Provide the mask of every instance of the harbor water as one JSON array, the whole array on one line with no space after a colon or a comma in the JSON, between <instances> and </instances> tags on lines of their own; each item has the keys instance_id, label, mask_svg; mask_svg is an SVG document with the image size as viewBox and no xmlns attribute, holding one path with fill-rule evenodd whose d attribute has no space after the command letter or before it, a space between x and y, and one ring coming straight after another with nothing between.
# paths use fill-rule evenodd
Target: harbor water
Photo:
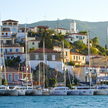
<instances>
[{"instance_id":1,"label":"harbor water","mask_svg":"<svg viewBox=\"0 0 108 108\"><path fill-rule=\"evenodd\" d=\"M0 108L108 108L108 96L10 96L12 97L8 96L1 96L0 99Z\"/></svg>"}]
</instances>

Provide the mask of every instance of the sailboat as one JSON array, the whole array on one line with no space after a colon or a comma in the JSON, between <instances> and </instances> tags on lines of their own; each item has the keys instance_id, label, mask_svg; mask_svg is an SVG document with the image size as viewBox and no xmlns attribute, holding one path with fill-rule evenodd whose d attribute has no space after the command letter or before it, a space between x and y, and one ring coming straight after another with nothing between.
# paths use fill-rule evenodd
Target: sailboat
<instances>
[{"instance_id":1,"label":"sailboat","mask_svg":"<svg viewBox=\"0 0 108 108\"><path fill-rule=\"evenodd\" d=\"M28 86L28 81L27 82L27 86L25 94L28 95L34 95L34 96L38 95L42 95L42 90L40 88L36 87L35 88L33 84L33 80L32 77L33 79L32 75L33 75L30 71L31 75L31 81L32 85L30 86ZM25 62L26 66L26 78L28 79L28 74L27 76L28 72L28 66L31 64L28 64L27 60L28 62L27 51L28 51L27 48L27 39L26 26L25 28L26 38L25 42L26 41L25 47L26 49L26 64ZM30 70L31 70L31 69L30 68Z\"/></svg>"},{"instance_id":2,"label":"sailboat","mask_svg":"<svg viewBox=\"0 0 108 108\"><path fill-rule=\"evenodd\" d=\"M108 95L108 85L98 85L94 93L96 95ZM108 32L108 28L107 26L107 30L106 41L106 47L108 50L107 41ZM107 62L105 68L106 66L106 73L107 71ZM106 61L107 61L107 60L106 59Z\"/></svg>"},{"instance_id":3,"label":"sailboat","mask_svg":"<svg viewBox=\"0 0 108 108\"><path fill-rule=\"evenodd\" d=\"M95 90L91 89L91 79L90 66L90 49L89 38L89 34L88 36L88 50L89 64L89 73L88 71L89 75L89 80L90 84L89 87L81 86L77 86L73 89L69 91L68 90L68 95L94 95L94 91ZM85 90L85 88L86 88L86 89Z\"/></svg>"},{"instance_id":4,"label":"sailboat","mask_svg":"<svg viewBox=\"0 0 108 108\"><path fill-rule=\"evenodd\" d=\"M63 69L64 79L64 85L62 86L55 87L51 90L50 91L50 95L67 95L68 91L69 91L71 90L67 87L66 86L66 76L65 65ZM64 62L64 40L63 43L63 50L62 54L63 58L63 64Z\"/></svg>"}]
</instances>

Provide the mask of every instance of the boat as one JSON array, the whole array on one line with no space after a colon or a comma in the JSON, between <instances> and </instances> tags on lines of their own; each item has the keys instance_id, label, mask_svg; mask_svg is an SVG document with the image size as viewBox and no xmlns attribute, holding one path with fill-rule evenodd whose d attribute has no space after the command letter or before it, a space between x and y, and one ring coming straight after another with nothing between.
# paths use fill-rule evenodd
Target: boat
<instances>
[{"instance_id":1,"label":"boat","mask_svg":"<svg viewBox=\"0 0 108 108\"><path fill-rule=\"evenodd\" d=\"M97 87L94 92L94 95L108 95L108 85L101 85L97 86Z\"/></svg>"},{"instance_id":2,"label":"boat","mask_svg":"<svg viewBox=\"0 0 108 108\"><path fill-rule=\"evenodd\" d=\"M15 90L19 91L18 92L18 96L25 96L26 88L25 86L15 86L14 89Z\"/></svg>"},{"instance_id":3,"label":"boat","mask_svg":"<svg viewBox=\"0 0 108 108\"><path fill-rule=\"evenodd\" d=\"M6 96L7 94L7 90L9 90L9 87L4 85L0 85L0 96Z\"/></svg>"},{"instance_id":4,"label":"boat","mask_svg":"<svg viewBox=\"0 0 108 108\"><path fill-rule=\"evenodd\" d=\"M42 89L40 88L32 88L31 86L27 86L29 87L27 88L25 94L31 96L38 96L42 95Z\"/></svg>"},{"instance_id":5,"label":"boat","mask_svg":"<svg viewBox=\"0 0 108 108\"><path fill-rule=\"evenodd\" d=\"M55 87L51 90L50 91L50 95L67 95L67 94L70 89L67 87Z\"/></svg>"}]
</instances>

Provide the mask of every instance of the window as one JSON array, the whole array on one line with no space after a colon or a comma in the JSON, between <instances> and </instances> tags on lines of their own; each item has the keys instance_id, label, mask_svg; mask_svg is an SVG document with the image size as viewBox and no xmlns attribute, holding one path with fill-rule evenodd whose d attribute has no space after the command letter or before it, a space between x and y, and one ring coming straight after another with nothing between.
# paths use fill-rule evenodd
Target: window
<instances>
[{"instance_id":1,"label":"window","mask_svg":"<svg viewBox=\"0 0 108 108\"><path fill-rule=\"evenodd\" d=\"M35 59L38 60L39 59L39 55L35 55Z\"/></svg>"},{"instance_id":2,"label":"window","mask_svg":"<svg viewBox=\"0 0 108 108\"><path fill-rule=\"evenodd\" d=\"M85 59L83 56L83 61Z\"/></svg>"},{"instance_id":3,"label":"window","mask_svg":"<svg viewBox=\"0 0 108 108\"><path fill-rule=\"evenodd\" d=\"M18 81L19 79L19 75L17 74L14 75L14 80Z\"/></svg>"},{"instance_id":4,"label":"window","mask_svg":"<svg viewBox=\"0 0 108 108\"><path fill-rule=\"evenodd\" d=\"M8 74L8 81L11 82L12 82L13 78L12 80L12 74Z\"/></svg>"},{"instance_id":5,"label":"window","mask_svg":"<svg viewBox=\"0 0 108 108\"><path fill-rule=\"evenodd\" d=\"M47 55L45 55L45 60L47 60Z\"/></svg>"},{"instance_id":6,"label":"window","mask_svg":"<svg viewBox=\"0 0 108 108\"><path fill-rule=\"evenodd\" d=\"M2 73L2 78L5 79L5 75L3 74Z\"/></svg>"},{"instance_id":7,"label":"window","mask_svg":"<svg viewBox=\"0 0 108 108\"><path fill-rule=\"evenodd\" d=\"M36 43L32 42L32 46L33 45Z\"/></svg>"},{"instance_id":8,"label":"window","mask_svg":"<svg viewBox=\"0 0 108 108\"><path fill-rule=\"evenodd\" d=\"M78 61L78 56L76 56L76 60Z\"/></svg>"},{"instance_id":9,"label":"window","mask_svg":"<svg viewBox=\"0 0 108 108\"><path fill-rule=\"evenodd\" d=\"M66 53L66 57L68 55L67 51Z\"/></svg>"},{"instance_id":10,"label":"window","mask_svg":"<svg viewBox=\"0 0 108 108\"><path fill-rule=\"evenodd\" d=\"M78 36L75 37L78 38Z\"/></svg>"},{"instance_id":11,"label":"window","mask_svg":"<svg viewBox=\"0 0 108 108\"><path fill-rule=\"evenodd\" d=\"M75 61L75 56L73 56L73 57Z\"/></svg>"},{"instance_id":12,"label":"window","mask_svg":"<svg viewBox=\"0 0 108 108\"><path fill-rule=\"evenodd\" d=\"M1 34L4 35L4 33Z\"/></svg>"},{"instance_id":13,"label":"window","mask_svg":"<svg viewBox=\"0 0 108 108\"><path fill-rule=\"evenodd\" d=\"M16 49L16 52L19 52L19 49Z\"/></svg>"},{"instance_id":14,"label":"window","mask_svg":"<svg viewBox=\"0 0 108 108\"><path fill-rule=\"evenodd\" d=\"M5 49L5 53L7 53L7 49Z\"/></svg>"},{"instance_id":15,"label":"window","mask_svg":"<svg viewBox=\"0 0 108 108\"><path fill-rule=\"evenodd\" d=\"M12 49L10 49L10 52L12 52Z\"/></svg>"},{"instance_id":16,"label":"window","mask_svg":"<svg viewBox=\"0 0 108 108\"><path fill-rule=\"evenodd\" d=\"M6 37L8 34L9 33L6 33Z\"/></svg>"},{"instance_id":17,"label":"window","mask_svg":"<svg viewBox=\"0 0 108 108\"><path fill-rule=\"evenodd\" d=\"M55 60L55 55L52 55L52 60Z\"/></svg>"},{"instance_id":18,"label":"window","mask_svg":"<svg viewBox=\"0 0 108 108\"><path fill-rule=\"evenodd\" d=\"M80 57L79 55L79 59L80 61Z\"/></svg>"}]
</instances>

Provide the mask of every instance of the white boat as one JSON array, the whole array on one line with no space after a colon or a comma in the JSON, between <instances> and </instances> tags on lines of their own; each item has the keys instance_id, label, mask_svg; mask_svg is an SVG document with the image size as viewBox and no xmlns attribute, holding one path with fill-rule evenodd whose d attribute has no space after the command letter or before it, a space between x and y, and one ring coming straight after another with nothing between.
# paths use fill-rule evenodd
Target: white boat
<instances>
[{"instance_id":1,"label":"white boat","mask_svg":"<svg viewBox=\"0 0 108 108\"><path fill-rule=\"evenodd\" d=\"M25 93L27 89L25 86L15 86L14 89L15 90L19 91L18 92L18 96L25 96Z\"/></svg>"},{"instance_id":2,"label":"white boat","mask_svg":"<svg viewBox=\"0 0 108 108\"><path fill-rule=\"evenodd\" d=\"M45 88L43 89L42 90L42 95L49 95L50 94L50 90L46 88Z\"/></svg>"},{"instance_id":3,"label":"white boat","mask_svg":"<svg viewBox=\"0 0 108 108\"><path fill-rule=\"evenodd\" d=\"M94 90L92 89L80 89L79 91L79 95L94 95Z\"/></svg>"},{"instance_id":4,"label":"white boat","mask_svg":"<svg viewBox=\"0 0 108 108\"><path fill-rule=\"evenodd\" d=\"M73 90L69 90L67 93L67 95L79 95L80 91L79 93L79 90L71 89Z\"/></svg>"},{"instance_id":5,"label":"white boat","mask_svg":"<svg viewBox=\"0 0 108 108\"><path fill-rule=\"evenodd\" d=\"M101 85L97 86L97 90L96 88L94 94L97 95L108 95L108 85Z\"/></svg>"},{"instance_id":6,"label":"white boat","mask_svg":"<svg viewBox=\"0 0 108 108\"><path fill-rule=\"evenodd\" d=\"M4 96L7 95L7 90L9 90L9 87L4 85L0 85L0 96Z\"/></svg>"},{"instance_id":7,"label":"white boat","mask_svg":"<svg viewBox=\"0 0 108 108\"><path fill-rule=\"evenodd\" d=\"M67 95L67 93L69 90L69 88L67 87L55 87L51 90L50 91L50 95Z\"/></svg>"},{"instance_id":8,"label":"white boat","mask_svg":"<svg viewBox=\"0 0 108 108\"><path fill-rule=\"evenodd\" d=\"M36 88L28 87L26 91L26 95L35 96L43 95L42 94L42 89L40 88Z\"/></svg>"},{"instance_id":9,"label":"white boat","mask_svg":"<svg viewBox=\"0 0 108 108\"><path fill-rule=\"evenodd\" d=\"M108 89L96 89L94 93L94 95L108 95Z\"/></svg>"}]
</instances>

